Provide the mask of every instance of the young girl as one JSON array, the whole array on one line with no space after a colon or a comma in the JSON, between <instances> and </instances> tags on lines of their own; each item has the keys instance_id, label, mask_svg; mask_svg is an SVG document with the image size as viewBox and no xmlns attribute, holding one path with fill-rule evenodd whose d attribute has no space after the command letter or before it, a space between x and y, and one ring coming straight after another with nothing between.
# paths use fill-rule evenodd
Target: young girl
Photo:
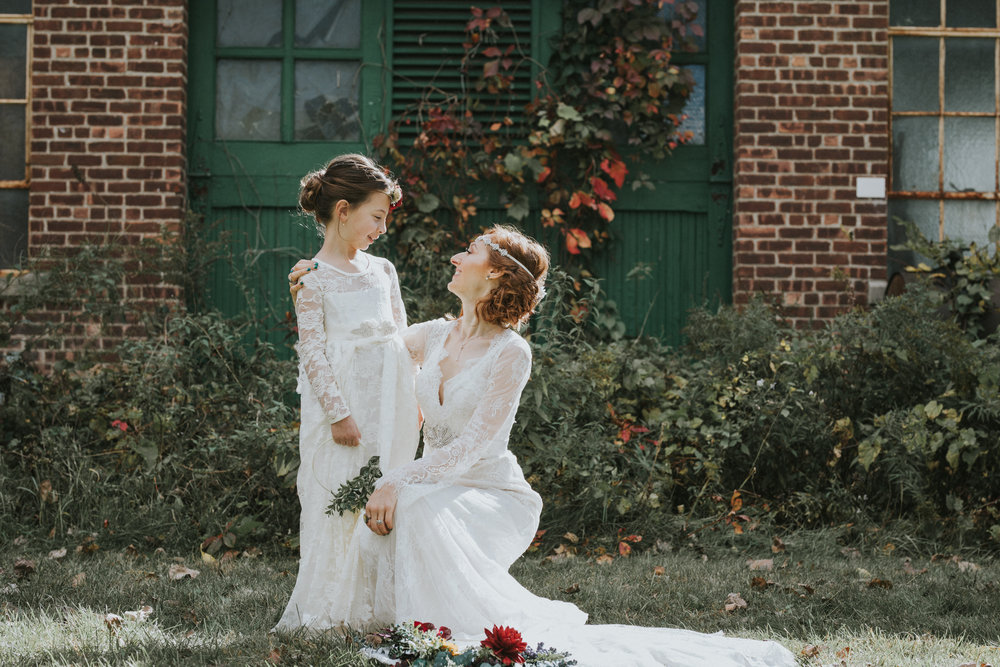
<instances>
[{"instance_id":1,"label":"young girl","mask_svg":"<svg viewBox=\"0 0 1000 667\"><path fill-rule=\"evenodd\" d=\"M355 476L371 456L378 455L384 472L413 460L417 443L418 413L413 388L413 364L400 335L407 325L396 272L391 262L364 252L385 232L388 217L401 198L400 186L369 158L350 153L334 158L326 167L301 179L300 207L313 216L325 239L301 285L296 301L299 365L298 391L301 395L300 458L297 485L301 507L299 568L294 592L275 630L322 629L352 624L371 615L365 596L350 596L351 583L337 574L352 571L361 553L349 543L360 514L329 515L324 512L331 500L331 492ZM329 602L346 594L362 608L339 607L342 617L330 618Z\"/></svg>"}]
</instances>

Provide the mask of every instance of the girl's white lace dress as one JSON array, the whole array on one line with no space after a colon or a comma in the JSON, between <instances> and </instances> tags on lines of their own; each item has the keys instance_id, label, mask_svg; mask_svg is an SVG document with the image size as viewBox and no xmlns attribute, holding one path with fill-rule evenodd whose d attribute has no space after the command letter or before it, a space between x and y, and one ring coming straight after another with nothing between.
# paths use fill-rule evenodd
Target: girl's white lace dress
<instances>
[{"instance_id":1,"label":"girl's white lace dress","mask_svg":"<svg viewBox=\"0 0 1000 667\"><path fill-rule=\"evenodd\" d=\"M367 264L364 270L351 274L324 263L301 279L304 286L296 301L299 365L298 391L301 395L300 455L297 488L301 506L299 567L294 592L275 630L292 630L300 627L325 628L356 615L349 607L341 619L329 618L330 601L339 598L343 571L353 571L363 554L349 545L356 525L361 523L359 512L335 516L324 514L334 490L355 476L372 455L379 455L382 469L387 471L413 460L417 443L418 412L413 389L413 363L400 335L406 327L406 317L395 270L388 260L358 253ZM332 440L330 424L352 415L362 436L360 447L341 446Z\"/></svg>"},{"instance_id":2,"label":"girl's white lace dress","mask_svg":"<svg viewBox=\"0 0 1000 667\"><path fill-rule=\"evenodd\" d=\"M542 502L526 481L514 455L506 447L522 391L531 371L531 350L523 338L509 329L494 337L485 356L471 361L442 385L440 363L447 354L443 342L458 323L439 320L412 326L406 337L420 368L415 389L424 417L424 449L422 458L386 473L377 485L391 484L398 492L395 527L388 537L378 537L365 528L356 535L369 557L359 574L373 592L374 621L386 624L414 620L449 626L458 640L480 640L494 624L514 627L531 646L541 641L572 653L581 666L745 665L777 667L796 665L792 654L777 643L724 637L682 630L615 625L585 625L587 615L572 604L539 597L524 589L507 571L530 544L537 528Z\"/></svg>"}]
</instances>

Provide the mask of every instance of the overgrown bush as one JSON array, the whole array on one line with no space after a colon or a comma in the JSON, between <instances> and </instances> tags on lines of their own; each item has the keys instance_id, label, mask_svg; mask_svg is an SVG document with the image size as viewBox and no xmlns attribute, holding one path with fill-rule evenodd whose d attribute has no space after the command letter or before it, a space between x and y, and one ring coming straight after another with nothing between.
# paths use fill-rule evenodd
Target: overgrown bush
<instances>
[{"instance_id":1,"label":"overgrown bush","mask_svg":"<svg viewBox=\"0 0 1000 667\"><path fill-rule=\"evenodd\" d=\"M78 257L31 267L34 281L6 292L1 331L28 330L27 353L9 353L0 364L0 507L3 538L25 530L62 536L75 533L90 544L103 542L195 544L217 535L208 549L287 540L297 527L297 506L293 488L296 468L296 410L288 400L294 389L294 363L279 360L273 348L259 341L247 344L249 322L225 319L216 312L134 313L130 320L144 331L143 337L127 339L113 350L83 348L45 374L27 362L32 347L68 334L67 325L38 317L39 309L52 298L51 286L63 285L57 296L59 306L82 315L99 308L99 317L90 319L94 340L99 330L123 322L127 308L114 279L134 257L113 245L84 248Z\"/></svg>"},{"instance_id":2,"label":"overgrown bush","mask_svg":"<svg viewBox=\"0 0 1000 667\"><path fill-rule=\"evenodd\" d=\"M784 325L775 309L756 302L740 312L732 308L693 312L687 331L688 345L678 352L648 340L624 340L597 346L591 344L536 346L536 368L519 414L517 454L548 503L544 522L560 530L597 531L605 521L635 531L681 523L687 532L708 525L726 524L739 533L763 522L812 527L830 522L923 518L926 530L947 538L991 535L1000 542L1000 483L994 473L1000 464L996 433L1000 432L1000 357L995 340L971 339L953 321L939 317L940 295L918 287L902 297L888 299L869 310L845 313L819 331L798 331Z\"/></svg>"}]
</instances>

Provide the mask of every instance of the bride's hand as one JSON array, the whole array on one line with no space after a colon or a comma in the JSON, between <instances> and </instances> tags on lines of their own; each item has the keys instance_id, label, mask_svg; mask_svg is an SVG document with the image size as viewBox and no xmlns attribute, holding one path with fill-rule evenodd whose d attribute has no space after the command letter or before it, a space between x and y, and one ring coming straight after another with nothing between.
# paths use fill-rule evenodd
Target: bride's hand
<instances>
[{"instance_id":1,"label":"bride's hand","mask_svg":"<svg viewBox=\"0 0 1000 667\"><path fill-rule=\"evenodd\" d=\"M331 434L335 443L349 447L356 447L360 444L361 434L355 421L350 415L339 421L331 424Z\"/></svg>"},{"instance_id":2,"label":"bride's hand","mask_svg":"<svg viewBox=\"0 0 1000 667\"><path fill-rule=\"evenodd\" d=\"M394 528L394 514L397 498L396 493L392 486L386 485L374 491L367 501L364 511L368 528L378 535L386 535Z\"/></svg>"},{"instance_id":3,"label":"bride's hand","mask_svg":"<svg viewBox=\"0 0 1000 667\"><path fill-rule=\"evenodd\" d=\"M289 286L289 290L292 296L294 304L297 297L297 292L302 289L303 285L299 282L300 278L318 267L318 263L313 260L301 259L292 268L288 276Z\"/></svg>"}]
</instances>

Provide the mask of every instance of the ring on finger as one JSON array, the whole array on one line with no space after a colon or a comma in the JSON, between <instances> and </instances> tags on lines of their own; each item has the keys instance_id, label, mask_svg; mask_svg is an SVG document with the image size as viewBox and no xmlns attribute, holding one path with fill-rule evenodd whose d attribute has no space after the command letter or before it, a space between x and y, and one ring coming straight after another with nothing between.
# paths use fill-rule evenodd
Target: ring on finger
<instances>
[{"instance_id":1,"label":"ring on finger","mask_svg":"<svg viewBox=\"0 0 1000 667\"><path fill-rule=\"evenodd\" d=\"M379 519L378 519L374 522L378 525L382 525L384 522L383 520Z\"/></svg>"}]
</instances>

